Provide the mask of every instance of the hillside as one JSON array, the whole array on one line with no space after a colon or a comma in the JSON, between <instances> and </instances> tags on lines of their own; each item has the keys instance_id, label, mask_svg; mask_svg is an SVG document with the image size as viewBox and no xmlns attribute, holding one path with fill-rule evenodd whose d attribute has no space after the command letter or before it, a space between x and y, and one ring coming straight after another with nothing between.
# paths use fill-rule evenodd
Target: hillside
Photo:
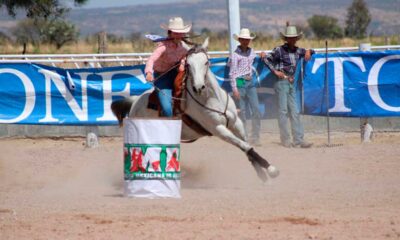
<instances>
[{"instance_id":1,"label":"hillside","mask_svg":"<svg viewBox=\"0 0 400 240\"><path fill-rule=\"evenodd\" d=\"M144 5L110 8L86 9L73 9L70 13L69 19L77 25L82 35L92 34L101 31L105 31L119 35L128 35L134 32L147 33L157 33L162 34L163 30L159 28L160 23L165 23L170 16L180 16L193 23L195 32L200 32L204 27L214 31L227 30L227 19L226 0L202 1L184 1L178 4L164 4ZM286 21L305 26L308 18L315 14L335 16L342 25L346 17L347 9L352 1L348 0L276 0L272 1L260 0L241 0L240 4L241 10L241 25L262 32L275 35L279 32ZM400 0L366 0L372 16L372 20L369 31L375 35L382 35L387 34L394 35L400 33ZM1 11L0 22L0 31L6 32L16 23L6 16L5 11Z\"/></svg>"}]
</instances>

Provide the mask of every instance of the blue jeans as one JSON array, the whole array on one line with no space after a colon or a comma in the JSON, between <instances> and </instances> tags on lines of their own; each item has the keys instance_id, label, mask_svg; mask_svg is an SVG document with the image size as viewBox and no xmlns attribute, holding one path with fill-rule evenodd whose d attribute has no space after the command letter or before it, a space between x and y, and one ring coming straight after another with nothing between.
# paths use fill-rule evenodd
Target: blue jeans
<instances>
[{"instance_id":1,"label":"blue jeans","mask_svg":"<svg viewBox=\"0 0 400 240\"><path fill-rule=\"evenodd\" d=\"M278 101L278 109L279 113L278 120L280 132L280 137L281 143L290 143L290 135L288 127L288 118L290 119L291 129L294 144L301 144L304 140L304 133L303 126L300 120L300 117L296 102L296 89L294 84L290 84L287 80L278 80L274 85L275 92L277 93Z\"/></svg>"},{"instance_id":2,"label":"blue jeans","mask_svg":"<svg viewBox=\"0 0 400 240\"><path fill-rule=\"evenodd\" d=\"M158 96L161 108L161 116L168 117L172 117L173 115L173 103L172 96L174 85L174 81L177 75L177 69L172 69L164 75L157 79L154 84L157 88L157 96ZM155 79L156 78L160 76L160 74L156 73L154 75Z\"/></svg>"},{"instance_id":3,"label":"blue jeans","mask_svg":"<svg viewBox=\"0 0 400 240\"><path fill-rule=\"evenodd\" d=\"M251 138L254 140L258 140L260 136L260 116L258 96L257 93L256 88L252 80L248 81L247 80L245 84L242 88L238 88L238 90L240 94L239 107L240 109L239 116L245 127L246 125L246 106L247 102L250 107L252 119L252 133ZM248 135L246 130L246 136Z\"/></svg>"}]
</instances>

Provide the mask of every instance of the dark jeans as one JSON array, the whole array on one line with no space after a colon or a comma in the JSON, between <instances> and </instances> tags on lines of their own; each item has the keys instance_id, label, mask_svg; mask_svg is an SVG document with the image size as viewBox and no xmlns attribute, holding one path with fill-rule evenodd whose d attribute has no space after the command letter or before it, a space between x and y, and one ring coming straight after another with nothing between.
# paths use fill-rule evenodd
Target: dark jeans
<instances>
[{"instance_id":1,"label":"dark jeans","mask_svg":"<svg viewBox=\"0 0 400 240\"><path fill-rule=\"evenodd\" d=\"M157 95L159 99L161 107L161 116L170 117L174 116L173 115L173 102L172 97L174 85L174 81L176 77L178 72L177 69L172 69L161 77L155 81L155 86L158 88ZM154 77L156 78L160 76L162 74L156 73L154 73Z\"/></svg>"}]
</instances>

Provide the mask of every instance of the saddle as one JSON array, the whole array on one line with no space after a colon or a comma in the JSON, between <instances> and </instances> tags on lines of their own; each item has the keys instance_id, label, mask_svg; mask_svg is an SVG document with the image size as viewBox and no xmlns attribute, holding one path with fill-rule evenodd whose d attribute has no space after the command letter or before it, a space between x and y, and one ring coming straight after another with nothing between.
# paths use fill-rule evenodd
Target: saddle
<instances>
[{"instance_id":1,"label":"saddle","mask_svg":"<svg viewBox=\"0 0 400 240\"><path fill-rule=\"evenodd\" d=\"M174 80L173 98L173 113L174 117L180 117L185 124L200 135L211 136L213 135L196 121L189 116L190 115L185 114L184 109L181 108L182 103L181 99L184 97L183 94L185 86L185 71L179 72ZM161 117L161 108L158 96L157 95L157 90L155 89L149 96L148 108L150 109L157 110Z\"/></svg>"}]
</instances>

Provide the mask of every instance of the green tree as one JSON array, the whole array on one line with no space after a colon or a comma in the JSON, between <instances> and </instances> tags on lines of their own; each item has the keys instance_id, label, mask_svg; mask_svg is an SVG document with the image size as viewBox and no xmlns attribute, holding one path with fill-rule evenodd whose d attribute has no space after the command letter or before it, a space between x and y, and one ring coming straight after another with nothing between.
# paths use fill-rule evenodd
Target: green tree
<instances>
[{"instance_id":1,"label":"green tree","mask_svg":"<svg viewBox=\"0 0 400 240\"><path fill-rule=\"evenodd\" d=\"M200 35L204 35L207 36L211 34L211 30L208 28L202 28L200 32L202 34Z\"/></svg>"},{"instance_id":2,"label":"green tree","mask_svg":"<svg viewBox=\"0 0 400 240\"><path fill-rule=\"evenodd\" d=\"M17 43L23 45L31 44L35 46L38 46L41 41L41 33L40 24L35 23L32 19L24 19L26 20L19 21L17 25L12 30L12 32L15 38Z\"/></svg>"},{"instance_id":3,"label":"green tree","mask_svg":"<svg viewBox=\"0 0 400 240\"><path fill-rule=\"evenodd\" d=\"M48 21L43 27L41 31L42 38L42 42L43 42L55 45L57 49L60 49L64 44L75 41L78 39L79 33L76 29L74 25L65 21L62 19L58 19L56 20Z\"/></svg>"},{"instance_id":4,"label":"green tree","mask_svg":"<svg viewBox=\"0 0 400 240\"><path fill-rule=\"evenodd\" d=\"M64 15L69 9L69 8L64 5L65 1L63 3L59 0L0 0L0 8L5 7L7 10L9 15L15 17L17 9L21 9L25 11L28 18L36 19L41 18L47 19L49 17L54 17L56 18ZM89 0L68 0L78 6L85 4Z\"/></svg>"},{"instance_id":5,"label":"green tree","mask_svg":"<svg viewBox=\"0 0 400 240\"><path fill-rule=\"evenodd\" d=\"M332 38L330 39L341 38L343 37L343 32L342 28L338 25L338 21L336 18L328 16L318 15L313 15L312 17L307 20L309 25L313 32L315 36L319 39Z\"/></svg>"},{"instance_id":6,"label":"green tree","mask_svg":"<svg viewBox=\"0 0 400 240\"><path fill-rule=\"evenodd\" d=\"M79 34L74 25L67 22L64 18L70 9L66 4L67 2L71 2L78 6L87 2L87 0L0 0L0 8L4 7L8 10L8 14L15 17L17 9L21 9L24 10L28 19L21 22L14 31L17 41L25 46L30 43L36 46L43 42L53 44L59 49L65 44L69 42L77 40Z\"/></svg>"},{"instance_id":7,"label":"green tree","mask_svg":"<svg viewBox=\"0 0 400 240\"><path fill-rule=\"evenodd\" d=\"M371 15L368 8L366 3L362 0L353 0L352 4L347 10L346 26L345 31L345 35L349 37L362 38L366 36L367 27L371 21Z\"/></svg>"}]
</instances>

